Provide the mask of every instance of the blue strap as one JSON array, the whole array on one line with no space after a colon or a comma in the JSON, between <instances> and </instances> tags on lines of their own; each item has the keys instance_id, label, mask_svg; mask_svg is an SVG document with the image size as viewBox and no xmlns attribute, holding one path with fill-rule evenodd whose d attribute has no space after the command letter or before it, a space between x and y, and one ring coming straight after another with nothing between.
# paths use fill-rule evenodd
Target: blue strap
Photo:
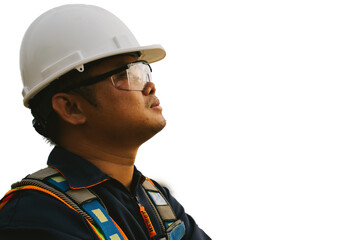
<instances>
[{"instance_id":1,"label":"blue strap","mask_svg":"<svg viewBox=\"0 0 360 240\"><path fill-rule=\"evenodd\" d=\"M103 235L104 235L106 240L125 240L113 221L110 217L107 212L99 202L98 200L94 199L81 205L81 207L87 214L91 216L91 217L102 231ZM65 192L70 189L69 185L65 179L61 175L57 175L48 179L47 181L58 188Z\"/></svg>"},{"instance_id":2,"label":"blue strap","mask_svg":"<svg viewBox=\"0 0 360 240\"><path fill-rule=\"evenodd\" d=\"M182 238L185 234L185 227L184 222L181 221L173 230L168 233L168 239L171 240L178 240L182 239Z\"/></svg>"},{"instance_id":3,"label":"blue strap","mask_svg":"<svg viewBox=\"0 0 360 240\"><path fill-rule=\"evenodd\" d=\"M91 201L83 204L82 207L93 219L100 228L105 236L106 240L125 240L115 225L113 221L110 217L107 212L97 200L93 200Z\"/></svg>"},{"instance_id":4,"label":"blue strap","mask_svg":"<svg viewBox=\"0 0 360 240\"><path fill-rule=\"evenodd\" d=\"M47 181L58 188L63 192L64 192L70 189L69 185L66 180L66 179L61 176L62 175L57 175L55 176L54 176L48 179Z\"/></svg>"}]
</instances>

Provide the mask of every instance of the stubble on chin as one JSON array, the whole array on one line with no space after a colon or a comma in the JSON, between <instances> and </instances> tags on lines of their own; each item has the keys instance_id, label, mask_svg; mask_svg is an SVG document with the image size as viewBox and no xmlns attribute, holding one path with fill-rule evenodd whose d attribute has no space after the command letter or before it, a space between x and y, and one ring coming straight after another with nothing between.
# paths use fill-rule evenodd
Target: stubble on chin
<instances>
[{"instance_id":1,"label":"stubble on chin","mask_svg":"<svg viewBox=\"0 0 360 240\"><path fill-rule=\"evenodd\" d=\"M161 131L164 127L165 129L166 123L166 121L164 117L163 120L157 124L157 125L153 127L153 131L154 135Z\"/></svg>"}]
</instances>

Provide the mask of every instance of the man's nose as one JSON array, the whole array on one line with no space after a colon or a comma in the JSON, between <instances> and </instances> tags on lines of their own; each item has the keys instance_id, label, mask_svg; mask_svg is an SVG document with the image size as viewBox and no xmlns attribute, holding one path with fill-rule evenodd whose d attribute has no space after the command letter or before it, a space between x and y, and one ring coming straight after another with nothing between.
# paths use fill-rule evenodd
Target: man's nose
<instances>
[{"instance_id":1,"label":"man's nose","mask_svg":"<svg viewBox=\"0 0 360 240\"><path fill-rule=\"evenodd\" d=\"M156 91L155 84L152 82L147 82L143 90L143 94L146 96L150 95L154 95Z\"/></svg>"}]
</instances>

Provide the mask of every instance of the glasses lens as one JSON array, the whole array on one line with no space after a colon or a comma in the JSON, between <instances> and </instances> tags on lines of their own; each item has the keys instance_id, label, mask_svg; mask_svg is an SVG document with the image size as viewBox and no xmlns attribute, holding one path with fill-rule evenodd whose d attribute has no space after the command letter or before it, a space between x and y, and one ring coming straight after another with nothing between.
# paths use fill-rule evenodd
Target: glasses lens
<instances>
[{"instance_id":1,"label":"glasses lens","mask_svg":"<svg viewBox=\"0 0 360 240\"><path fill-rule=\"evenodd\" d=\"M136 62L138 63L132 63L128 65L128 69L115 75L111 76L111 79L114 85L117 89L124 90L130 90L139 91L143 90L144 87L147 82L151 81L151 70L149 65L145 63L141 62Z\"/></svg>"}]
</instances>

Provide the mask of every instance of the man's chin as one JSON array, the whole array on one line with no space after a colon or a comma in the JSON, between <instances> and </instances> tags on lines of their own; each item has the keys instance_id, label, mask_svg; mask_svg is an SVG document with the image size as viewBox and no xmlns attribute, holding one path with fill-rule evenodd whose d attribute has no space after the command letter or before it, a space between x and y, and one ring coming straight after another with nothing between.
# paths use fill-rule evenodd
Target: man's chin
<instances>
[{"instance_id":1,"label":"man's chin","mask_svg":"<svg viewBox=\"0 0 360 240\"><path fill-rule=\"evenodd\" d=\"M153 131L154 133L154 135L161 131L166 125L166 121L164 118L163 121L161 121L158 125L154 127Z\"/></svg>"},{"instance_id":2,"label":"man's chin","mask_svg":"<svg viewBox=\"0 0 360 240\"><path fill-rule=\"evenodd\" d=\"M153 137L163 129L166 125L166 121L164 118L164 120L155 125L152 126L152 127L141 134L142 142L143 143L147 141ZM148 133L145 133L146 132Z\"/></svg>"}]
</instances>

